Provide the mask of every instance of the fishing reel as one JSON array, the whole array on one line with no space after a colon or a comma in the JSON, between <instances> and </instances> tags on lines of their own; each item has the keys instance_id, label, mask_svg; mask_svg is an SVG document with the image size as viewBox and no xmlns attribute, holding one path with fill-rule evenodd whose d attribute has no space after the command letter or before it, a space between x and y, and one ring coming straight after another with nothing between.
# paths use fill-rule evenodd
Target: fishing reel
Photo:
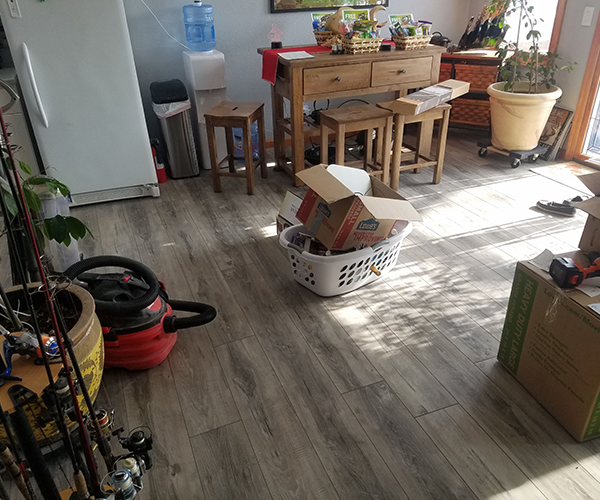
<instances>
[{"instance_id":1,"label":"fishing reel","mask_svg":"<svg viewBox=\"0 0 600 500\"><path fill-rule=\"evenodd\" d=\"M42 360L42 349L51 361L59 356L59 350L56 338L54 336L42 335L42 346L38 341L37 337L29 331L25 331L20 335L15 335L0 325L0 332L5 338L3 345L4 362L0 360L0 369L2 369L0 376L0 387L5 380L21 381L21 378L12 375L12 357L16 354L23 356L29 355L34 358L37 362Z\"/></svg>"},{"instance_id":2,"label":"fishing reel","mask_svg":"<svg viewBox=\"0 0 600 500\"><path fill-rule=\"evenodd\" d=\"M136 498L138 493L143 487L142 478L152 466L153 464L150 452L153 446L153 436L151 431L148 427L142 426L131 431L126 437L122 437L124 430L122 427L111 433L117 437L122 447L130 453L121 456L116 460L115 465L116 470L110 474L109 485L113 492L108 500L132 500Z\"/></svg>"}]
</instances>

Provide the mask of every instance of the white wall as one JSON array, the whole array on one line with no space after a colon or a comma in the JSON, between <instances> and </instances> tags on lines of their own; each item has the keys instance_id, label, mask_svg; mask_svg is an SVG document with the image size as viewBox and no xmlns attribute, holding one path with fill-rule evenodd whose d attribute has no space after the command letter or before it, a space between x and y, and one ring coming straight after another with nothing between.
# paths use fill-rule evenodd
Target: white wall
<instances>
[{"instance_id":1,"label":"white wall","mask_svg":"<svg viewBox=\"0 0 600 500\"><path fill-rule=\"evenodd\" d=\"M309 12L269 14L269 0L205 0L214 6L217 49L225 53L229 99L241 101L255 101L267 103L267 134L271 137L270 85L261 79L261 59L255 50L259 47L270 45L267 36L274 22L283 32L283 45L314 44ZM149 86L152 81L176 78L185 80L180 46L166 36L140 0L124 0L140 85L151 136L156 136L159 127L152 112L149 94ZM390 0L389 14L411 12L419 19L432 20L435 30L441 31L457 43L467 23L471 0ZM181 8L191 0L145 0L170 33L185 44L185 38ZM386 12L379 13L380 20L386 20Z\"/></svg>"},{"instance_id":2,"label":"white wall","mask_svg":"<svg viewBox=\"0 0 600 500\"><path fill-rule=\"evenodd\" d=\"M600 0L568 0L566 11L557 52L564 62L577 62L575 69L572 73L563 72L557 73L557 83L564 91L559 105L575 111L581 87L594 32L600 9ZM595 7L594 18L591 27L580 26L585 6Z\"/></svg>"}]
</instances>

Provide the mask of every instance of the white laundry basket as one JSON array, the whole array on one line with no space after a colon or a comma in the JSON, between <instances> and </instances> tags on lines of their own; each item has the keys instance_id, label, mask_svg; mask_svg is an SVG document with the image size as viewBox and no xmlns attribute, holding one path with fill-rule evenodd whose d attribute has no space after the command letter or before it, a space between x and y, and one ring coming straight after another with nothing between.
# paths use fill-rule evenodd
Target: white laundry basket
<instances>
[{"instance_id":1,"label":"white laundry basket","mask_svg":"<svg viewBox=\"0 0 600 500\"><path fill-rule=\"evenodd\" d=\"M405 227L395 235L371 247L344 254L331 256L321 256L310 253L291 243L294 232L309 233L303 225L296 225L288 228L281 233L279 241L282 246L287 249L290 262L296 281L321 296L328 297L347 293L370 283L390 272L392 268L396 265L403 240L412 230L412 223L407 221ZM376 274L375 269L379 271L380 275Z\"/></svg>"}]
</instances>

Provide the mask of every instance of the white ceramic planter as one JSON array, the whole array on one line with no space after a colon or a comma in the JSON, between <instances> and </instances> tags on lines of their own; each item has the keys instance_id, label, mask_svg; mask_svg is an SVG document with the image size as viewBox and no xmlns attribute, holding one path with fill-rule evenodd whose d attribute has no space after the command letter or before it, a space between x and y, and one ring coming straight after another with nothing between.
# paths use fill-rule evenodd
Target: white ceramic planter
<instances>
[{"instance_id":1,"label":"white ceramic planter","mask_svg":"<svg viewBox=\"0 0 600 500\"><path fill-rule=\"evenodd\" d=\"M554 85L549 89L543 88L543 92L535 94L529 94L525 93L530 86L526 83L519 83L515 85L515 93L503 91L505 83L499 82L489 86L487 91L490 96L491 124L492 128L492 143L494 147L507 150L518 151L528 151L537 147L540 138L553 107L562 94L562 90Z\"/></svg>"}]
</instances>

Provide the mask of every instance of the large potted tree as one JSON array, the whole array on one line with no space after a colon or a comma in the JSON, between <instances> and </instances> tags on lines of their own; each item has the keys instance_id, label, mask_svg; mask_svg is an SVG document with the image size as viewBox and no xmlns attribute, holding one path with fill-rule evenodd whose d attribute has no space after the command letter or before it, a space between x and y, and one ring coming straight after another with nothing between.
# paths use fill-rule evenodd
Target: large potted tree
<instances>
[{"instance_id":1,"label":"large potted tree","mask_svg":"<svg viewBox=\"0 0 600 500\"><path fill-rule=\"evenodd\" d=\"M537 147L540 138L553 107L562 94L562 90L556 85L555 73L560 70L572 71L575 63L559 66L560 59L556 53L541 51L539 46L541 34L537 27L539 22L544 22L534 15L534 7L525 0L494 0L489 7L492 12L503 11L501 23L506 23L507 15L517 20L517 34L515 42L508 42L501 38L490 39L490 45L496 47L498 56L506 61L500 71L500 82L490 85L487 91L490 96L490 104L493 147L511 151L528 151ZM529 49L524 50L519 46L523 36L530 44Z\"/></svg>"}]
</instances>

